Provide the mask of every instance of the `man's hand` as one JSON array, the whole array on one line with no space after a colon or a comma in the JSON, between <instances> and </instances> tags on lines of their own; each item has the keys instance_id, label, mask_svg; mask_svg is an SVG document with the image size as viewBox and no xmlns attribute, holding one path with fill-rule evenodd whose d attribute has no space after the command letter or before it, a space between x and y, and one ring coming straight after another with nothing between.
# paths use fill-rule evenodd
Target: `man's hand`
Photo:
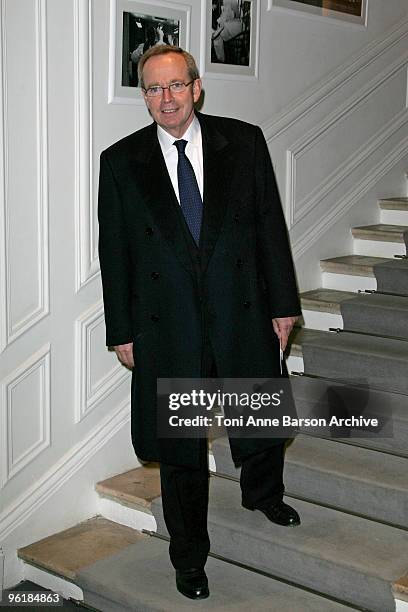
<instances>
[{"instance_id":1,"label":"man's hand","mask_svg":"<svg viewBox=\"0 0 408 612\"><path fill-rule=\"evenodd\" d=\"M299 317L288 317L276 318L272 319L273 328L280 341L281 347L284 352L287 345L288 339L292 329L295 323Z\"/></svg>"},{"instance_id":2,"label":"man's hand","mask_svg":"<svg viewBox=\"0 0 408 612\"><path fill-rule=\"evenodd\" d=\"M133 343L126 343L128 344L118 345L113 347L118 358L121 363L128 368L131 369L134 367L133 350Z\"/></svg>"}]
</instances>

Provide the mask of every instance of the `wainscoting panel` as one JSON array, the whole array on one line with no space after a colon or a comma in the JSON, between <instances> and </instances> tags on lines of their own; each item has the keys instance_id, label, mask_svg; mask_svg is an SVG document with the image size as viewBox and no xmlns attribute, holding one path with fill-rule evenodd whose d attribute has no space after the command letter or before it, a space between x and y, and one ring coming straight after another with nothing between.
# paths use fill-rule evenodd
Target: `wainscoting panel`
<instances>
[{"instance_id":1,"label":"wainscoting panel","mask_svg":"<svg viewBox=\"0 0 408 612\"><path fill-rule=\"evenodd\" d=\"M76 352L76 382L77 396L75 421L79 422L110 395L131 375L118 361L114 353L107 351L105 347L105 327L103 311L103 304L99 302L80 317L76 323L76 341L77 345Z\"/></svg>"},{"instance_id":2,"label":"wainscoting panel","mask_svg":"<svg viewBox=\"0 0 408 612\"><path fill-rule=\"evenodd\" d=\"M48 191L47 112L46 37L45 0L4 0L1 4L3 85L2 90L3 122L3 141L4 245L2 309L5 320L3 327L3 347L28 330L49 312L48 277ZM20 45L23 38L31 51L28 55L25 45ZM23 71L15 69L15 62L25 67ZM20 18L24 8L24 19Z\"/></svg>"},{"instance_id":3,"label":"wainscoting panel","mask_svg":"<svg viewBox=\"0 0 408 612\"><path fill-rule=\"evenodd\" d=\"M1 473L3 486L14 476L27 465L33 461L42 451L50 445L50 348L48 344L33 355L6 379L2 383L1 393L2 403L2 414L1 418L2 430L2 453L1 460L2 468Z\"/></svg>"}]
</instances>

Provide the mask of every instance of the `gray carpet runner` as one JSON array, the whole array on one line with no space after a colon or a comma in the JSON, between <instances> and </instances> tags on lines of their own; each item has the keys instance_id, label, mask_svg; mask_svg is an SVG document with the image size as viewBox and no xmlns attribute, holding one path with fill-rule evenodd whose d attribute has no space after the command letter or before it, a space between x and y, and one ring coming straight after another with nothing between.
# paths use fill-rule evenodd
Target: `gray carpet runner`
<instances>
[{"instance_id":1,"label":"gray carpet runner","mask_svg":"<svg viewBox=\"0 0 408 612\"><path fill-rule=\"evenodd\" d=\"M386 453L379 453L374 450L305 435L299 434L286 449L284 476L285 488L287 493L361 515L408 529L408 514L407 510L408 490L408 480L407 475L408 459ZM240 469L235 466L232 460L227 437L221 437L211 443L215 460L217 473L239 481Z\"/></svg>"},{"instance_id":2,"label":"gray carpet runner","mask_svg":"<svg viewBox=\"0 0 408 612\"><path fill-rule=\"evenodd\" d=\"M252 512L242 508L239 483L231 480L213 476L210 480L210 499L208 523L213 552L316 590L374 612L390 612L396 610L390 583L405 573L408 563L408 532L403 530L300 500L288 500L299 512L302 518L302 525L292 529L281 527L270 522L258 511ZM167 533L163 518L161 498L153 502L152 510L157 522L159 533Z\"/></svg>"},{"instance_id":3,"label":"gray carpet runner","mask_svg":"<svg viewBox=\"0 0 408 612\"><path fill-rule=\"evenodd\" d=\"M404 297L376 293L372 294L360 294L348 300L341 302L340 306L343 319L344 329L385 336L391 336L408 339L408 297Z\"/></svg>"},{"instance_id":4,"label":"gray carpet runner","mask_svg":"<svg viewBox=\"0 0 408 612\"><path fill-rule=\"evenodd\" d=\"M179 594L175 587L175 574L168 557L168 543L157 538L146 536L145 540L129 546L119 553L98 561L79 572L76 582L84 591L84 602L103 612L165 612L198 610L208 612L232 612L253 610L257 612L291 612L298 610L304 612L345 612L349 607L299 588L293 587L265 576L210 557L206 566L211 592L210 599L193 602Z\"/></svg>"},{"instance_id":5,"label":"gray carpet runner","mask_svg":"<svg viewBox=\"0 0 408 612\"><path fill-rule=\"evenodd\" d=\"M339 333L317 335L302 344L305 373L331 379L347 381L351 383L408 395L408 341L398 340L343 332Z\"/></svg>"},{"instance_id":6,"label":"gray carpet runner","mask_svg":"<svg viewBox=\"0 0 408 612\"><path fill-rule=\"evenodd\" d=\"M399 294L408 296L408 259L396 259L391 261L375 265L374 268L374 274L377 280L377 291Z\"/></svg>"},{"instance_id":7,"label":"gray carpet runner","mask_svg":"<svg viewBox=\"0 0 408 612\"><path fill-rule=\"evenodd\" d=\"M336 440L394 453L408 458L408 399L406 395L379 390L339 383L334 383L330 380L302 376L292 378L292 388L298 416L306 418L324 416L330 417L334 413L340 417L342 413L357 412L366 416L371 415L381 420L382 428L374 429L366 426L344 428L304 426L300 425L299 429L307 434Z\"/></svg>"}]
</instances>

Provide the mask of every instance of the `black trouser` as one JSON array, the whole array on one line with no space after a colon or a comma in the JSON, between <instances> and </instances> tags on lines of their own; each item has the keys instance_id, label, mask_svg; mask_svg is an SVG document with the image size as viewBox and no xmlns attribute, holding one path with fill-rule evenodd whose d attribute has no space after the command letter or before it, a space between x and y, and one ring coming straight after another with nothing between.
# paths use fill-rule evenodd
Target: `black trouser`
<instances>
[{"instance_id":1,"label":"black trouser","mask_svg":"<svg viewBox=\"0 0 408 612\"><path fill-rule=\"evenodd\" d=\"M209 477L207 455L207 439L200 439L200 468L193 469L165 464L160 464L161 486L164 518L170 537L169 553L173 565L177 569L199 568L204 567L210 547L210 543L207 528L208 492ZM243 505L250 507L262 507L270 503L274 503L282 499L284 490L283 480L284 444L279 444L246 459L242 464L240 482Z\"/></svg>"}]
</instances>

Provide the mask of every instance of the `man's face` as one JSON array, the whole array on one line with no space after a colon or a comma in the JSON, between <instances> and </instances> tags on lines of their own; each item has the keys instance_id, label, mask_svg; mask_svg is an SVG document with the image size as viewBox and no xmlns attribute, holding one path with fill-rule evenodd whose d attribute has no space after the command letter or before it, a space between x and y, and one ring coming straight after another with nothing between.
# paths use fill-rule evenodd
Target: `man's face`
<instances>
[{"instance_id":1,"label":"man's face","mask_svg":"<svg viewBox=\"0 0 408 612\"><path fill-rule=\"evenodd\" d=\"M194 103L199 99L201 91L201 80L197 79L181 93L172 93L169 89L165 89L162 96L152 97L144 96L147 107L156 123L177 139L182 137L193 119L194 115ZM164 55L154 56L148 59L143 69L143 77L145 89L156 85L167 86L174 82L182 82L187 83L191 81L187 70L187 66L183 56L175 53L169 53Z\"/></svg>"}]
</instances>

